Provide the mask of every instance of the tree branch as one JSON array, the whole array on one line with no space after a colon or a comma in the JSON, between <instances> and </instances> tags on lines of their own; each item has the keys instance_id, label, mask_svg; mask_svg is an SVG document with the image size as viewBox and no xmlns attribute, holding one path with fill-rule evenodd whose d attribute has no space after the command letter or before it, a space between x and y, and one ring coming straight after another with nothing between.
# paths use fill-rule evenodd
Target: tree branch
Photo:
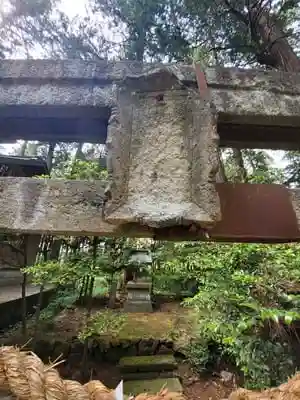
<instances>
[{"instance_id":1,"label":"tree branch","mask_svg":"<svg viewBox=\"0 0 300 400\"><path fill-rule=\"evenodd\" d=\"M244 49L253 50L255 49L254 46L250 45L243 45L235 46L231 46L227 45L229 46L221 46L213 47L209 49L208 48L208 52L215 51L219 51L230 50L234 48L235 49Z\"/></svg>"}]
</instances>

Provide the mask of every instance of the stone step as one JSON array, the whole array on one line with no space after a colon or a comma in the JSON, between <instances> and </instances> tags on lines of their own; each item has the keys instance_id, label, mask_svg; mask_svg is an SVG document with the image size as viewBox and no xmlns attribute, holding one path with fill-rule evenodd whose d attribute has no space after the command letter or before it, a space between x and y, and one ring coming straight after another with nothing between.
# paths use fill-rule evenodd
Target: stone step
<instances>
[{"instance_id":1,"label":"stone step","mask_svg":"<svg viewBox=\"0 0 300 400\"><path fill-rule=\"evenodd\" d=\"M127 300L124 305L124 312L129 313L152 313L153 311L153 307L151 301L145 301L141 300L135 301L131 300Z\"/></svg>"},{"instance_id":2,"label":"stone step","mask_svg":"<svg viewBox=\"0 0 300 400\"><path fill-rule=\"evenodd\" d=\"M169 378L165 379L161 379L147 380L140 380L128 381L124 382L124 393L127 395L137 395L144 392L151 394L155 394L163 388L165 388L172 392L182 392L183 390L182 386L178 378Z\"/></svg>"},{"instance_id":3,"label":"stone step","mask_svg":"<svg viewBox=\"0 0 300 400\"><path fill-rule=\"evenodd\" d=\"M164 355L143 356L125 357L121 358L119 362L119 366L121 373L147 372L174 371L177 367L177 363L173 355L169 354Z\"/></svg>"},{"instance_id":4,"label":"stone step","mask_svg":"<svg viewBox=\"0 0 300 400\"><path fill-rule=\"evenodd\" d=\"M174 372L172 371L165 371L161 372L157 371L158 372L140 372L128 373L124 373L121 375L123 380L125 381L142 380L150 380L164 378L173 378L174 376Z\"/></svg>"}]
</instances>

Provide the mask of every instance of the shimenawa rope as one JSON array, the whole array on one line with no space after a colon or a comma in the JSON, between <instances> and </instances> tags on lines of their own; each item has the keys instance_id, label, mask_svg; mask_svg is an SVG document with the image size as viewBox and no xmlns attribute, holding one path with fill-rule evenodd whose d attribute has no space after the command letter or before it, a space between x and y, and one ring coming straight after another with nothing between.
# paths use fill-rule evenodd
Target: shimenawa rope
<instances>
[{"instance_id":1,"label":"shimenawa rope","mask_svg":"<svg viewBox=\"0 0 300 400\"><path fill-rule=\"evenodd\" d=\"M97 380L93 380L83 385L76 381L70 380L63 380L53 365L45 365L37 355L32 352L24 351L12 346L4 346L0 348L0 392L10 393L19 400L115 400L114 391L109 389L101 382ZM156 395L141 394L135 397L136 400L183 400L184 396L179 393L174 393L164 389Z\"/></svg>"}]
</instances>

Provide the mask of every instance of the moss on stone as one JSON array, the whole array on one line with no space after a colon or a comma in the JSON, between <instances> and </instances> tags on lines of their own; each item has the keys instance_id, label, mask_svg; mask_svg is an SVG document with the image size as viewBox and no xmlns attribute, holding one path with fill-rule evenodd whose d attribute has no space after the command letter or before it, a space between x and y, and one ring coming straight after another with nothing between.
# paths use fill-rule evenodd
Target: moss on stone
<instances>
[{"instance_id":1,"label":"moss on stone","mask_svg":"<svg viewBox=\"0 0 300 400\"><path fill-rule=\"evenodd\" d=\"M177 368L177 363L173 355L156 355L152 356L145 356L123 357L119 362L119 367L122 372L141 372L158 371L173 370Z\"/></svg>"},{"instance_id":2,"label":"moss on stone","mask_svg":"<svg viewBox=\"0 0 300 400\"><path fill-rule=\"evenodd\" d=\"M54 342L59 337L62 341L73 342L74 336L80 336L80 332L85 332L95 346L105 352L111 348L120 346L124 349L132 347L133 351L122 351L120 355L127 355L136 354L140 342L151 342L149 348L146 343L141 343L141 349L138 350L138 354L152 354L156 352L157 346L153 346L153 342L160 343L172 343L171 349L184 349L190 342L191 338L193 338L197 321L197 315L190 309L181 307L178 303L168 303L167 310L150 313L125 313L118 310L101 310L96 318L93 311L92 322L95 317L97 321L92 328L90 323L88 327L84 327L85 315L85 310L81 308L63 311L53 319L51 330L43 323L38 335L37 340L44 340L48 342ZM1 343L6 344L6 342L24 344L24 339L19 327L6 332L2 339ZM33 335L34 321L28 323L28 339Z\"/></svg>"},{"instance_id":3,"label":"moss on stone","mask_svg":"<svg viewBox=\"0 0 300 400\"><path fill-rule=\"evenodd\" d=\"M183 390L180 382L178 378L168 378L166 379L145 380L143 381L130 381L124 382L124 392L128 395L136 395L140 393L146 392L148 393L155 394L161 390L162 388L166 388L170 391L175 392L182 392Z\"/></svg>"}]
</instances>

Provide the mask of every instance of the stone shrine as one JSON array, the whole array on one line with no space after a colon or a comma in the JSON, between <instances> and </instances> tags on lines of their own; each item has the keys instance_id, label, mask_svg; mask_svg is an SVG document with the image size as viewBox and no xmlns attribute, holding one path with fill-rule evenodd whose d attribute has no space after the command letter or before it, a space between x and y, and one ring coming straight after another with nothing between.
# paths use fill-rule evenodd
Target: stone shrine
<instances>
[{"instance_id":1,"label":"stone shrine","mask_svg":"<svg viewBox=\"0 0 300 400\"><path fill-rule=\"evenodd\" d=\"M123 308L125 312L153 312L152 303L152 283L151 274L152 256L150 251L146 249L130 249L128 253L128 259L125 271L129 272L128 276L132 276L132 280L127 282L126 288L127 290L127 298Z\"/></svg>"},{"instance_id":2,"label":"stone shrine","mask_svg":"<svg viewBox=\"0 0 300 400\"><path fill-rule=\"evenodd\" d=\"M153 311L152 303L151 298L151 293L152 283L146 280L144 281L140 280L137 282L131 282L133 281L127 283L127 297L126 301L124 305L124 312L143 312L148 313Z\"/></svg>"}]
</instances>

